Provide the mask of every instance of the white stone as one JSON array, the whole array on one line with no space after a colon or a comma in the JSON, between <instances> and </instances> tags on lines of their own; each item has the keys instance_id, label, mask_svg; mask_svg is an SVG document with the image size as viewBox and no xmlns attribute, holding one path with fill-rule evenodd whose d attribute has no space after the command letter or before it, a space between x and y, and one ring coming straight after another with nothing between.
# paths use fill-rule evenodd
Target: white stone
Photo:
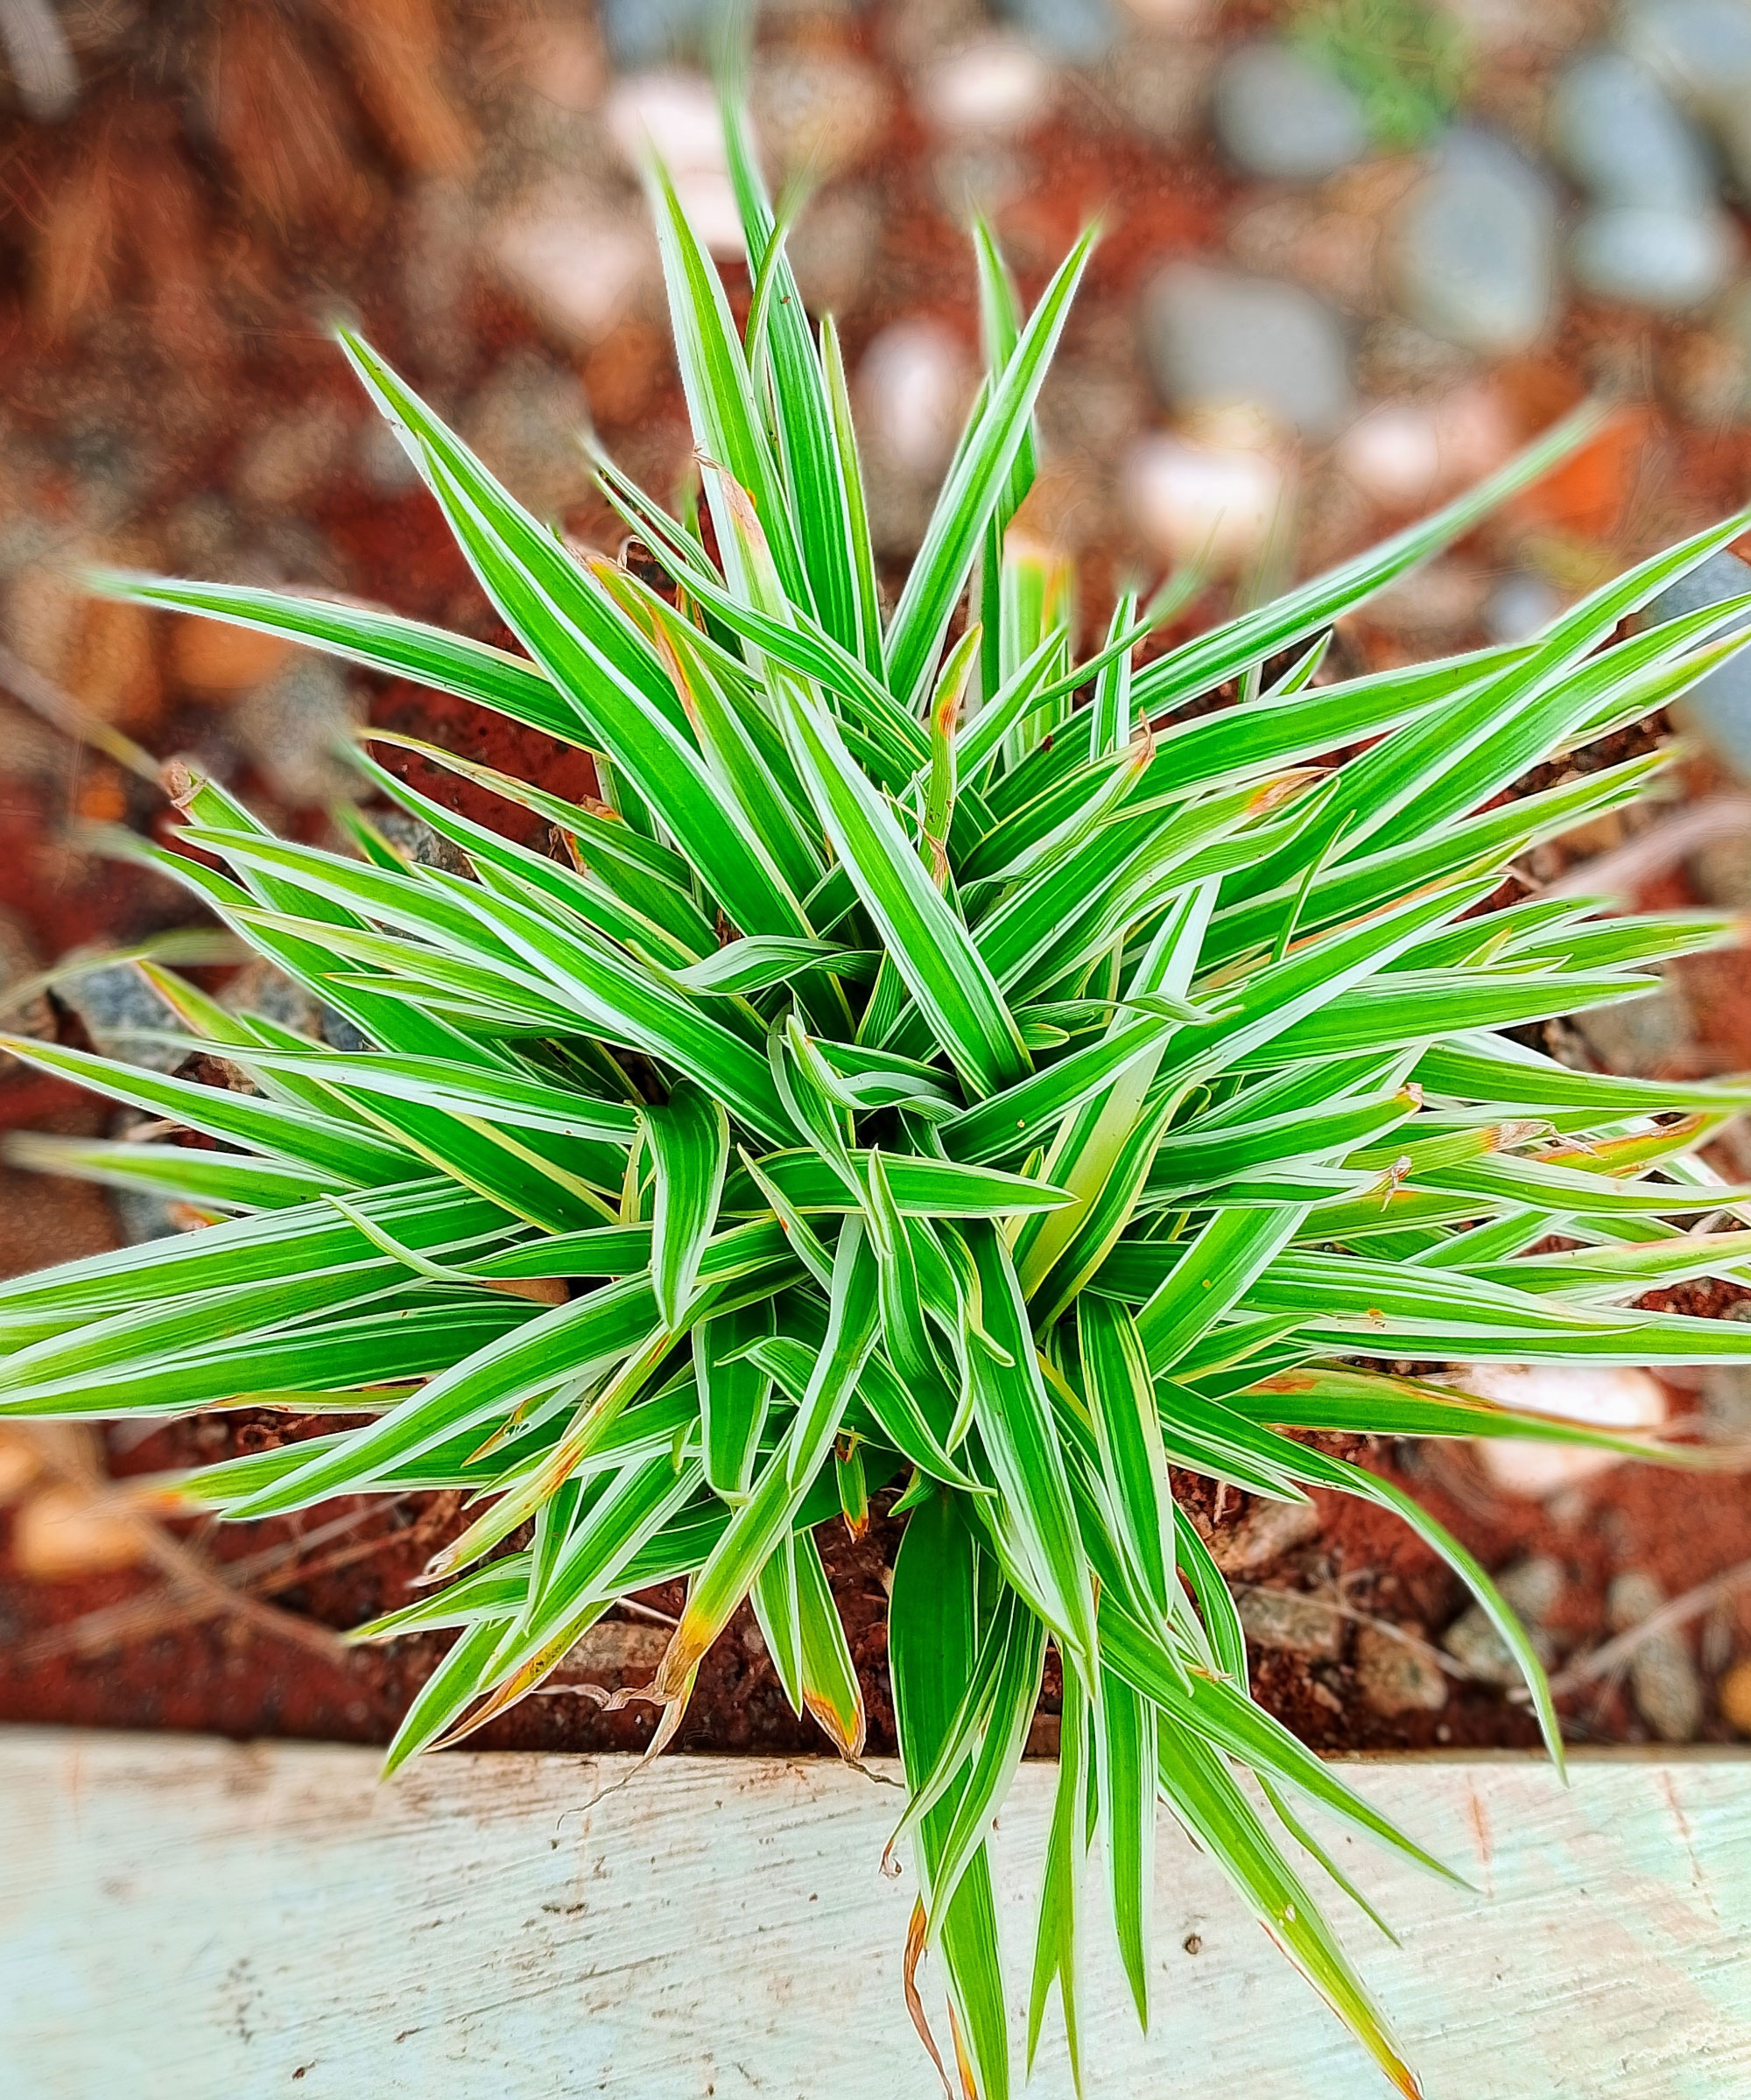
<instances>
[{"instance_id":1,"label":"white stone","mask_svg":"<svg viewBox=\"0 0 1751 2100\"><path fill-rule=\"evenodd\" d=\"M14 1520L11 1556L16 1572L25 1580L49 1583L113 1571L136 1564L147 1556L147 1537L141 1521L81 1485L69 1482L41 1486L21 1505Z\"/></svg>"},{"instance_id":2,"label":"white stone","mask_svg":"<svg viewBox=\"0 0 1751 2100\"><path fill-rule=\"evenodd\" d=\"M728 172L722 129L716 93L704 76L674 70L637 74L617 81L604 108L608 130L629 166L641 173L653 151L668 170L682 205L697 233L715 256L734 256L745 252L740 216Z\"/></svg>"},{"instance_id":3,"label":"white stone","mask_svg":"<svg viewBox=\"0 0 1751 2100\"><path fill-rule=\"evenodd\" d=\"M656 275L656 252L649 229L589 201L554 197L533 200L501 221L491 238L490 249L500 273L542 321L569 343L586 348L603 339L629 309L643 285Z\"/></svg>"},{"instance_id":4,"label":"white stone","mask_svg":"<svg viewBox=\"0 0 1751 2100\"><path fill-rule=\"evenodd\" d=\"M1607 1430L1643 1431L1660 1428L1668 1417L1666 1390L1648 1371L1630 1366L1549 1365L1526 1366L1484 1363L1456 1368L1444 1382L1478 1398L1521 1411L1552 1416ZM1564 1488L1610 1470L1623 1461L1614 1452L1519 1438L1484 1438L1475 1444L1481 1464L1496 1487L1523 1499L1544 1499Z\"/></svg>"},{"instance_id":5,"label":"white stone","mask_svg":"<svg viewBox=\"0 0 1751 2100\"><path fill-rule=\"evenodd\" d=\"M1406 507L1426 500L1440 477L1440 447L1432 409L1417 404L1388 404L1369 411L1347 431L1336 448L1336 462L1358 488L1384 504Z\"/></svg>"},{"instance_id":6,"label":"white stone","mask_svg":"<svg viewBox=\"0 0 1751 2100\"><path fill-rule=\"evenodd\" d=\"M1284 475L1279 464L1262 450L1203 444L1162 432L1139 439L1122 470L1127 508L1140 533L1158 553L1178 564L1202 557L1214 568L1235 565L1258 549L1267 537L1285 498Z\"/></svg>"},{"instance_id":7,"label":"white stone","mask_svg":"<svg viewBox=\"0 0 1751 2100\"><path fill-rule=\"evenodd\" d=\"M1214 11L1215 0L1120 0L1128 12L1139 20L1154 27L1187 32L1203 26Z\"/></svg>"},{"instance_id":8,"label":"white stone","mask_svg":"<svg viewBox=\"0 0 1751 2100\"><path fill-rule=\"evenodd\" d=\"M1488 387L1467 386L1431 403L1384 403L1372 409L1347 429L1336 447L1336 463L1358 488L1385 506L1407 508L1425 503L1445 492L1476 481L1501 462L1514 447L1514 431L1501 397Z\"/></svg>"},{"instance_id":9,"label":"white stone","mask_svg":"<svg viewBox=\"0 0 1751 2100\"><path fill-rule=\"evenodd\" d=\"M946 53L926 67L918 84L917 101L926 118L943 132L1011 137L1030 128L1045 116L1054 98L1055 84L1051 66L1033 46L1018 36L993 33Z\"/></svg>"},{"instance_id":10,"label":"white stone","mask_svg":"<svg viewBox=\"0 0 1751 2100\"><path fill-rule=\"evenodd\" d=\"M975 383L971 358L959 337L943 323L929 318L897 321L877 334L867 348L858 371L858 392L868 427L897 464L921 479L940 473L952 455Z\"/></svg>"}]
</instances>

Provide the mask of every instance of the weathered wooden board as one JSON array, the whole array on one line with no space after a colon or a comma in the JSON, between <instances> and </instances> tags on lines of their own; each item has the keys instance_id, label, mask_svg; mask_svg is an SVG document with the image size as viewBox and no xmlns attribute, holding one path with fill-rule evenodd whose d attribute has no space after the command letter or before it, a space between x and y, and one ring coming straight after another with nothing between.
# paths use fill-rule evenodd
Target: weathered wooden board
<instances>
[{"instance_id":1,"label":"weathered wooden board","mask_svg":"<svg viewBox=\"0 0 1751 2100\"><path fill-rule=\"evenodd\" d=\"M615 1793L627 1760L447 1755L381 1788L369 1752L18 1730L0 1734L0 2091L10 2100L543 2100L610 2092L646 2100L907 2100L938 2089L902 2010L899 1956L911 1889L876 1867L897 1794L835 1765L669 1759ZM1470 1873L1480 1893L1457 1893L1337 1834L1333 1844L1403 1932L1395 1949L1353 1918L1345 1931L1436 2100L1715 2100L1751 2092L1751 1762L1713 1757L1580 1761L1566 1793L1544 1766L1522 1761L1377 1762L1354 1774L1376 1801ZM1155 2030L1140 2039L1110 1949L1097 1943L1085 1964L1085 2033L1094 2042L1091 2097L1245 2092L1248 2100L1356 2100L1386 2087L1183 1838L1165 1834L1157 1872ZM999 1834L1011 1956L1024 1949L1053 1773L1025 1766ZM1061 2100L1072 2090L1055 2017L1031 2092Z\"/></svg>"}]
</instances>

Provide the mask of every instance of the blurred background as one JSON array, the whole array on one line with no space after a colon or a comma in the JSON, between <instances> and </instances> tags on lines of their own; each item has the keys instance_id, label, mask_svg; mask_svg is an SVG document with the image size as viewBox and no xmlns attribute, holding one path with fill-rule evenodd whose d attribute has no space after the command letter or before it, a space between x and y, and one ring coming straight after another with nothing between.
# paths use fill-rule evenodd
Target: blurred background
<instances>
[{"instance_id":1,"label":"blurred background","mask_svg":"<svg viewBox=\"0 0 1751 2100\"><path fill-rule=\"evenodd\" d=\"M790 248L806 299L839 315L854 378L878 549L897 575L918 539L976 380L977 319L966 219L987 213L1030 294L1091 214L1106 228L1040 411L1047 467L1024 527L1079 560L1089 616L1103 618L1110 587L1210 551L1208 582L1176 632L1357 550L1481 475L1588 393L1618 404L1605 434L1562 471L1340 629L1332 675L1524 636L1629 560L1739 505L1751 490L1751 0L767 0L756 25L750 102L774 185L805 172L816 186ZM348 312L523 499L587 544L618 544L578 435L587 426L654 493L684 486L691 450L636 168L653 139L744 306L749 291L707 63L715 11L677 0L0 0L0 989L6 1028L109 1047L114 1029L163 1018L149 985L125 964L38 985L51 965L191 924L181 893L88 851L81 826L164 821L147 755L192 754L281 828L317 839L353 784L332 748L365 715L576 789L576 755L416 689L366 678L273 641L84 598L68 572L94 559L228 580L310 584L503 639L401 453L351 383L323 325ZM342 1543L321 1566L370 1562L369 1594L324 1592L296 1539L246 1578L93 1498L100 1467L146 1464L132 1446L29 1446L0 1441L0 1713L380 1735L423 1670L324 1649L318 1629L393 1600L432 1540ZM1234 1548L1237 1581L1272 1570L1325 1612L1253 1605L1264 1689L1316 1740L1529 1740L1474 1627L1406 1678L1405 1642L1367 1645L1368 1611L1435 1633L1458 1610L1423 1556L1332 1529ZM1558 1659L1751 1557L1742 1487L1719 1482L1682 1540L1646 1475L1515 1475L1512 1457L1416 1484L1492 1564L1525 1570L1518 1597ZM1751 664L1719 672L1664 799L1534 855L1532 881L1575 878L1649 904L1751 904ZM1751 1067L1751 970L1731 951L1678 965L1657 994L1551 1038L1575 1062L1675 1077ZM1751 1729L1737 1574L1658 1649L1676 1692L1607 1671L1582 1731L1681 1737ZM32 1176L0 1167L0 1272L177 1228L164 1205ZM111 1112L12 1063L0 1069L0 1127L113 1132ZM1751 1389L1726 1372L1687 1387L1649 1380L1610 1401L1637 1420L1691 1412L1737 1434L1751 1424ZM558 1700L517 1739L594 1741L593 1708ZM292 1699L275 1660L300 1612L318 1654ZM1751 583L1728 561L1714 594Z\"/></svg>"}]
</instances>

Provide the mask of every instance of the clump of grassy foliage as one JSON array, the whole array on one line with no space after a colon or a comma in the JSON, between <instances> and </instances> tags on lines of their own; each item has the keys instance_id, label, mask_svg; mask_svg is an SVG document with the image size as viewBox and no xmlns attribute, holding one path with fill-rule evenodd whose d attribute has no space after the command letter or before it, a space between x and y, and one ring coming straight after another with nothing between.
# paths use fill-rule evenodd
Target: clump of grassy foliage
<instances>
[{"instance_id":1,"label":"clump of grassy foliage","mask_svg":"<svg viewBox=\"0 0 1751 2100\"><path fill-rule=\"evenodd\" d=\"M1628 804L1665 762L1659 751L1596 765L1589 750L1719 664L1741 601L1613 642L1621 621L1745 527L1736 517L1598 590L1528 643L1320 685L1330 626L1564 453L1572 427L1424 526L1136 666L1165 607L1124 593L1086 657L1066 572L1008 529L1035 477L1034 404L1092 245L1081 239L1027 313L986 230L974 230L988 372L914 565L891 608L878 592L838 336L808 320L739 117L728 128L755 284L745 328L660 171L650 186L701 476L699 502L674 516L605 461L601 485L650 558L584 559L524 508L356 334L340 338L524 654L344 603L229 586L110 577L116 594L267 631L475 702L593 753L601 798L580 804L430 747L413 749L553 828L552 855L463 817L358 755L375 787L457 849L466 873L415 861L350 811L341 851L278 839L214 780L178 775L175 844L121 839L357 1032L339 1050L147 965L196 1050L253 1083L235 1092L26 1039L14 1054L214 1142L26 1141L34 1164L171 1194L209 1219L202 1228L0 1286L0 1413L158 1418L234 1402L359 1415L352 1426L177 1477L170 1504L240 1521L352 1494L461 1490L473 1519L432 1569L446 1583L358 1637L453 1628L457 1639L411 1706L388 1760L464 1738L537 1684L628 1593L685 1577L688 1603L650 1692L672 1736L703 1654L749 1598L786 1694L852 1756L864 1740L861 1695L815 1538L898 1486L890 1667L910 1799L896 1834L917 1871L908 1992L928 2040L918 1964L935 1956L967 2089L1001 2096L1011 2075L986 1835L1020 1759L1050 1645L1063 1678L1062 1757L1032 1959L1030 2054L1055 1982L1074 2047L1076 1950L1093 1846L1139 2012L1147 2013L1152 1834L1161 1808L1189 1830L1403 2091L1415 2083L1304 1879L1349 1888L1306 1820L1316 1810L1432 1869L1436 1864L1251 1699L1237 1612L1170 1469L1286 1500L1333 1489L1397 1511L1469 1584L1520 1660L1554 1756L1559 1733L1537 1658L1481 1568L1398 1489L1299 1433L1537 1436L1642 1449L1391 1373L1395 1359L1650 1364L1751 1358L1751 1329L1635 1308L1656 1286L1751 1273L1751 1232L1682 1229L1751 1197L1712 1176L1698 1153L1751 1084L1658 1084L1568 1071L1506 1031L1647 992L1649 966L1726 937L1715 916L1634 917L1504 883L1529 846ZM1503 800L1528 769L1571 754L1546 787Z\"/></svg>"},{"instance_id":2,"label":"clump of grassy foliage","mask_svg":"<svg viewBox=\"0 0 1751 2100\"><path fill-rule=\"evenodd\" d=\"M1359 98L1370 135L1383 147L1410 151L1426 145L1451 119L1466 93L1471 67L1466 30L1453 12L1427 0L1316 0L1295 11L1290 22L1290 39L1306 54L1343 81Z\"/></svg>"}]
</instances>

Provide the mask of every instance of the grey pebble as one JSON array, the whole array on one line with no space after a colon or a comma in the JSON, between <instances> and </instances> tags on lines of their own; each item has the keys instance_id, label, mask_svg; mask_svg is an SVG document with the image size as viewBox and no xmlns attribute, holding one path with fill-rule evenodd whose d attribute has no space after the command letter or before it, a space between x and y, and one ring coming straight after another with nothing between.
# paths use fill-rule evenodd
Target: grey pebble
<instances>
[{"instance_id":1,"label":"grey pebble","mask_svg":"<svg viewBox=\"0 0 1751 2100\"><path fill-rule=\"evenodd\" d=\"M62 980L54 987L55 998L80 1019L95 1048L102 1054L153 1071L170 1072L183 1060L181 1050L132 1041L125 1031L136 1029L173 1030L181 1027L174 1010L135 965L116 962Z\"/></svg>"},{"instance_id":2,"label":"grey pebble","mask_svg":"<svg viewBox=\"0 0 1751 2100\"><path fill-rule=\"evenodd\" d=\"M1143 351L1164 401L1182 415L1241 404L1255 407L1284 427L1314 439L1329 437L1344 424L1354 410L1346 332L1335 313L1314 295L1293 284L1185 262L1172 263L1157 278L1144 298Z\"/></svg>"},{"instance_id":3,"label":"grey pebble","mask_svg":"<svg viewBox=\"0 0 1751 2100\"><path fill-rule=\"evenodd\" d=\"M1411 193L1395 220L1388 249L1396 297L1409 318L1437 336L1488 355L1508 355L1527 348L1542 335L1552 315L1556 279L1557 200L1549 179L1502 140L1483 131L1460 130L1448 135L1430 175Z\"/></svg>"},{"instance_id":4,"label":"grey pebble","mask_svg":"<svg viewBox=\"0 0 1751 2100\"><path fill-rule=\"evenodd\" d=\"M1074 66L1093 64L1104 57L1117 41L1117 25L1108 0L1000 0L995 11L1051 56Z\"/></svg>"},{"instance_id":5,"label":"grey pebble","mask_svg":"<svg viewBox=\"0 0 1751 2100\"><path fill-rule=\"evenodd\" d=\"M1426 1647L1396 1637L1382 1628L1364 1626L1357 1631L1354 1664L1363 1698L1371 1710L1389 1718L1418 1711L1439 1711L1447 1703L1450 1679Z\"/></svg>"},{"instance_id":6,"label":"grey pebble","mask_svg":"<svg viewBox=\"0 0 1751 2100\"><path fill-rule=\"evenodd\" d=\"M1628 1664L1629 1688L1637 1711L1661 1741L1676 1744L1693 1741L1700 1731L1705 1714L1705 1689L1685 1636L1674 1628L1646 1637L1635 1650ZM1627 1570L1614 1577L1607 1593L1607 1615L1615 1632L1628 1632L1649 1619L1665 1600L1663 1591L1653 1577L1640 1570Z\"/></svg>"},{"instance_id":7,"label":"grey pebble","mask_svg":"<svg viewBox=\"0 0 1751 2100\"><path fill-rule=\"evenodd\" d=\"M1442 1636L1441 1646L1477 1681L1507 1687L1521 1682L1519 1665L1480 1605L1473 1604L1459 1615ZM1534 1647L1547 1662L1553 1651L1540 1623L1559 1598L1565 1579L1562 1565L1550 1556L1537 1556L1516 1563L1496 1577L1496 1586L1508 1605L1524 1623Z\"/></svg>"},{"instance_id":8,"label":"grey pebble","mask_svg":"<svg viewBox=\"0 0 1751 2100\"><path fill-rule=\"evenodd\" d=\"M1342 81L1285 44L1262 39L1239 46L1221 63L1213 85L1212 119L1216 137L1228 157L1244 172L1269 180L1318 182L1362 157L1370 144L1361 105Z\"/></svg>"},{"instance_id":9,"label":"grey pebble","mask_svg":"<svg viewBox=\"0 0 1751 2100\"><path fill-rule=\"evenodd\" d=\"M1311 1659L1335 1660L1340 1653L1344 1621L1340 1614L1322 1601L1297 1591L1260 1587L1240 1590L1236 1598L1237 1610L1248 1639L1256 1645L1297 1654Z\"/></svg>"},{"instance_id":10,"label":"grey pebble","mask_svg":"<svg viewBox=\"0 0 1751 2100\"><path fill-rule=\"evenodd\" d=\"M1575 228L1570 242L1570 259L1577 284L1593 294L1663 312L1684 312L1704 304L1721 290L1731 276L1740 244L1731 221L1721 212L1624 204L1587 214Z\"/></svg>"},{"instance_id":11,"label":"grey pebble","mask_svg":"<svg viewBox=\"0 0 1751 2100\"><path fill-rule=\"evenodd\" d=\"M1714 206L1717 179L1706 142L1649 71L1621 53L1600 49L1583 53L1565 70L1551 92L1548 124L1552 155L1596 203L1662 207L1696 214Z\"/></svg>"},{"instance_id":12,"label":"grey pebble","mask_svg":"<svg viewBox=\"0 0 1751 2100\"><path fill-rule=\"evenodd\" d=\"M1730 659L1689 690L1677 705L1682 718L1702 735L1720 759L1742 776L1751 777L1751 650ZM1631 622L1640 629L1737 597L1751 595L1751 565L1723 551L1710 557L1656 597ZM1733 632L1751 625L1751 614L1733 623Z\"/></svg>"}]
</instances>

